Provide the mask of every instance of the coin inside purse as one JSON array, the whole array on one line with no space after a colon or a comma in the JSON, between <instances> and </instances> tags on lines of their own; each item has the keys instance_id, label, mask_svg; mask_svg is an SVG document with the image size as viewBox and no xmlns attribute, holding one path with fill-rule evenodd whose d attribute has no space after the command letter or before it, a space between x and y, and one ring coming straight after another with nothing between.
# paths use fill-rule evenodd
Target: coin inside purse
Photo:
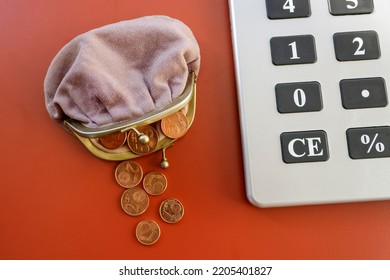
<instances>
[{"instance_id":1,"label":"coin inside purse","mask_svg":"<svg viewBox=\"0 0 390 280\"><path fill-rule=\"evenodd\" d=\"M99 158L106 160L119 161L131 159L155 152L168 147L185 133L192 124L195 116L196 102L196 74L192 71L188 77L186 85L181 95L172 102L166 106L132 120L128 120L95 128L86 127L79 122L73 119L68 119L64 121L65 127L72 132L91 153ZM183 122L183 129L178 127ZM106 144L103 139L109 139ZM165 128L170 125L172 127Z\"/></svg>"}]
</instances>

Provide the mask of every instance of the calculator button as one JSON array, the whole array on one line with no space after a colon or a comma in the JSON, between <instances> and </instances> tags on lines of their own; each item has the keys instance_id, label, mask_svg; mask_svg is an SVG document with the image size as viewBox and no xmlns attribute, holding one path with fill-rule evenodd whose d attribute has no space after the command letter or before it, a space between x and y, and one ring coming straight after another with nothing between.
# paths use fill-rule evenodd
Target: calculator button
<instances>
[{"instance_id":1,"label":"calculator button","mask_svg":"<svg viewBox=\"0 0 390 280\"><path fill-rule=\"evenodd\" d=\"M286 163L316 162L321 161L327 161L329 158L329 156L326 131L318 130L316 131L290 132L282 133L280 137L281 141L282 154L283 160Z\"/></svg>"},{"instance_id":2,"label":"calculator button","mask_svg":"<svg viewBox=\"0 0 390 280\"><path fill-rule=\"evenodd\" d=\"M383 157L390 157L390 126L382 126L380 127L351 128L347 130L347 137L349 156L353 159L380 158Z\"/></svg>"},{"instance_id":3,"label":"calculator button","mask_svg":"<svg viewBox=\"0 0 390 280\"><path fill-rule=\"evenodd\" d=\"M302 64L313 63L317 61L315 46L315 38L311 35L296 35L298 36L275 37L271 38L270 42L271 50L272 61L274 65L281 65Z\"/></svg>"},{"instance_id":4,"label":"calculator button","mask_svg":"<svg viewBox=\"0 0 390 280\"><path fill-rule=\"evenodd\" d=\"M277 105L277 110L281 113L291 113L304 112L321 111L323 107L322 102L322 97L320 84L317 82L300 82L298 83L282 83L275 86L276 99Z\"/></svg>"},{"instance_id":5,"label":"calculator button","mask_svg":"<svg viewBox=\"0 0 390 280\"><path fill-rule=\"evenodd\" d=\"M349 32L337 33L333 35L335 52L337 60L342 61L350 61L361 60L378 59L380 56L380 50L378 36L375 31L359 31L355 32Z\"/></svg>"},{"instance_id":6,"label":"calculator button","mask_svg":"<svg viewBox=\"0 0 390 280\"><path fill-rule=\"evenodd\" d=\"M374 8L373 0L328 0L329 6L329 10L332 15L343 15L364 14L368 14L373 12Z\"/></svg>"},{"instance_id":7,"label":"calculator button","mask_svg":"<svg viewBox=\"0 0 390 280\"><path fill-rule=\"evenodd\" d=\"M386 107L388 103L386 88L384 79L379 77L377 78L348 79L340 81L340 88L342 100L343 107L346 109L373 108L378 107Z\"/></svg>"},{"instance_id":8,"label":"calculator button","mask_svg":"<svg viewBox=\"0 0 390 280\"><path fill-rule=\"evenodd\" d=\"M267 14L269 19L281 19L292 18L309 17L311 14L310 4L309 0L266 0Z\"/></svg>"}]
</instances>

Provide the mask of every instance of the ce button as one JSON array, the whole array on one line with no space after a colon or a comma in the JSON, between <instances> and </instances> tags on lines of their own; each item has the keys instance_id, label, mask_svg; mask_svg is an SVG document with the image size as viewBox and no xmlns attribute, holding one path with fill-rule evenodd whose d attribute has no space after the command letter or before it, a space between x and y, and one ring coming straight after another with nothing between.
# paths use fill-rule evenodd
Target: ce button
<instances>
[{"instance_id":1,"label":"ce button","mask_svg":"<svg viewBox=\"0 0 390 280\"><path fill-rule=\"evenodd\" d=\"M281 141L282 154L283 160L286 163L316 162L321 161L327 161L329 158L329 152L328 148L327 135L325 131L319 130L314 131L292 132L288 132L282 133L280 137Z\"/></svg>"}]
</instances>

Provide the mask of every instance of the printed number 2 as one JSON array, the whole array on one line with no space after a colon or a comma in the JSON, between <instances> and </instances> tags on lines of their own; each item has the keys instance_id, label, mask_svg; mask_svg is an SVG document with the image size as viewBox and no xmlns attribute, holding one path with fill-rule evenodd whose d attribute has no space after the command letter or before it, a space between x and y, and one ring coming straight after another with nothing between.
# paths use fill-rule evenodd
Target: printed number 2
<instances>
[{"instance_id":1,"label":"printed number 2","mask_svg":"<svg viewBox=\"0 0 390 280\"><path fill-rule=\"evenodd\" d=\"M284 3L283 8L284 10L288 10L290 13L294 13L295 9L295 7L293 1L294 0L288 0Z\"/></svg>"},{"instance_id":2,"label":"printed number 2","mask_svg":"<svg viewBox=\"0 0 390 280\"><path fill-rule=\"evenodd\" d=\"M352 43L358 42L358 46L354 54L356 56L361 55L365 55L365 49L363 49L363 44L364 42L362 38L358 37L357 37L353 39Z\"/></svg>"},{"instance_id":3,"label":"printed number 2","mask_svg":"<svg viewBox=\"0 0 390 280\"><path fill-rule=\"evenodd\" d=\"M349 9L355 9L358 5L358 0L346 0L347 2L351 2L354 4L352 5L348 4L347 7Z\"/></svg>"}]
</instances>

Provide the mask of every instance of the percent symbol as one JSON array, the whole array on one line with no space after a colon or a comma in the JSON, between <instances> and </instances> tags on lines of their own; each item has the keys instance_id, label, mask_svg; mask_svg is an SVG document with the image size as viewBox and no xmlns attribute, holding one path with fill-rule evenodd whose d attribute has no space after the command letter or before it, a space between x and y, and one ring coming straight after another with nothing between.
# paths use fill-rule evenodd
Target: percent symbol
<instances>
[{"instance_id":1,"label":"percent symbol","mask_svg":"<svg viewBox=\"0 0 390 280\"><path fill-rule=\"evenodd\" d=\"M375 150L380 153L384 152L385 148L385 145L381 142L377 142L377 139L379 135L377 132L372 140L371 140L370 136L369 136L366 134L362 135L360 141L361 139L361 143L365 145L369 145L369 147L367 151L367 154L369 154L374 146L375 146Z\"/></svg>"}]
</instances>

